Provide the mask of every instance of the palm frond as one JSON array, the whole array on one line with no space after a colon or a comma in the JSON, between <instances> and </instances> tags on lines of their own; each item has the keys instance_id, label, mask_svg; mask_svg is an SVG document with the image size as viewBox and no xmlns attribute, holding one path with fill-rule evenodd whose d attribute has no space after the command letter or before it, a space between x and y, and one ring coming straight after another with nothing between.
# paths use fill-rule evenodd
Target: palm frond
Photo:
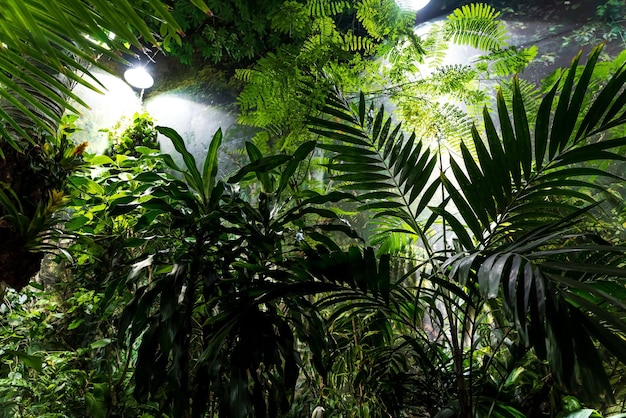
<instances>
[{"instance_id":1,"label":"palm frond","mask_svg":"<svg viewBox=\"0 0 626 418\"><path fill-rule=\"evenodd\" d=\"M331 119L309 117L310 131L332 140L331 143L321 144L320 148L331 152L330 163L325 165L329 171L331 180L343 183L341 187L345 190L356 192L361 203L359 210L375 210L375 217L391 216L405 221L412 233L424 236L423 226L417 220L423 218L439 185L439 180L436 174L437 158L414 134L406 139L401 130L401 125L394 125L391 117L386 116L382 106L369 121L365 96L361 94L358 106L354 109L339 95L328 100L322 111Z\"/></svg>"},{"instance_id":2,"label":"palm frond","mask_svg":"<svg viewBox=\"0 0 626 418\"><path fill-rule=\"evenodd\" d=\"M477 160L463 146L462 163L451 160L452 176L444 175L443 182L458 213L458 220L449 225L461 237L466 237L468 228L476 242L462 240L466 251L448 259L449 274L460 282L475 281L486 299L501 296L518 333L526 344L533 347L540 358L547 359L558 381L568 387L574 380L574 363L586 391L594 396L604 393L610 398L610 386L593 341L598 341L619 358L624 358L626 328L620 318L626 313L626 306L613 295L625 293L623 256L626 248L611 245L600 237L585 232L584 221L599 203L591 191L604 189L608 180L621 180L619 176L593 164L598 161L624 162L624 157L612 151L626 144L624 136L612 136L611 132L626 122L623 109L625 97L626 71L620 66L597 91L589 91L601 47L591 51L586 64L579 69L580 53L543 99L534 116L527 113L519 80L514 78L511 98L512 112L508 110L502 91L498 92L497 102L499 130L486 108L483 115L486 141L474 128L472 141L477 151ZM447 209L441 212L451 222L455 216ZM574 322L583 326L574 329L568 325ZM603 286L611 286L612 292L602 290Z\"/></svg>"},{"instance_id":3,"label":"palm frond","mask_svg":"<svg viewBox=\"0 0 626 418\"><path fill-rule=\"evenodd\" d=\"M579 217L589 211L586 208L560 220L530 231L515 241L492 250L487 250L452 259L447 265L452 276L464 281L477 281L485 298L501 297L505 308L523 342L533 347L540 358L547 359L558 381L566 386L572 385L575 370L582 374L582 382L586 392L593 397L603 393L610 399L610 386L602 366L601 356L591 339L599 341L621 361L626 360L624 355L626 328L620 318L626 313L626 306L621 299L626 293L624 282L626 271L622 260L626 248L613 246L590 234L575 232ZM570 326L574 323L578 324L576 329Z\"/></svg>"},{"instance_id":4,"label":"palm frond","mask_svg":"<svg viewBox=\"0 0 626 418\"><path fill-rule=\"evenodd\" d=\"M508 107L510 107L512 103L512 99L514 88L518 88L521 99L524 104L530 125L534 125L539 106L543 98L541 90L536 84L518 77L514 80L513 78L500 82L500 88L504 99ZM515 83L518 87L514 87Z\"/></svg>"},{"instance_id":5,"label":"palm frond","mask_svg":"<svg viewBox=\"0 0 626 418\"><path fill-rule=\"evenodd\" d=\"M585 94L600 48L591 53L587 64L575 82L578 59L574 61L563 83L557 83L542 101L534 117L536 121L532 135L519 81L513 80L512 115L508 110L502 91L498 92L497 103L500 134L496 128L496 124L485 108L484 117L486 142L475 128L472 143L476 149L478 161L471 155L466 146L462 147L463 163L451 162L454 180L445 179L446 186L465 224L469 226L476 237L481 237L484 231L489 231L481 242L485 243L505 237L513 239L511 225L523 229L536 227L542 222L560 219L563 215L576 211L578 202L594 203L594 198L584 190L602 188L596 177L619 179L616 175L584 163L600 160L621 161L622 157L609 151L626 143L624 138L605 139L597 143L590 142L598 133L605 132L626 121L618 110L624 97L622 90L626 77L623 70L616 72L603 89L594 96L588 109L582 109ZM463 188L463 196L455 191L457 183ZM557 91L562 86L558 99L554 102Z\"/></svg>"}]
</instances>

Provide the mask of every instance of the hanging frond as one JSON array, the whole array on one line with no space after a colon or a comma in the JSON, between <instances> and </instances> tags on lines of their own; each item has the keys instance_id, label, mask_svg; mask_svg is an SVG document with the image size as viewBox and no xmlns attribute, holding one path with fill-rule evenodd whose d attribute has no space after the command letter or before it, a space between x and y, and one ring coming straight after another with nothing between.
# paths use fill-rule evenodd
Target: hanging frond
<instances>
[{"instance_id":1,"label":"hanging frond","mask_svg":"<svg viewBox=\"0 0 626 418\"><path fill-rule=\"evenodd\" d=\"M271 18L272 29L282 33L288 34L291 38L299 39L305 36L310 20L310 16L306 8L306 6L296 1L285 1L281 6L281 8L274 13Z\"/></svg>"},{"instance_id":2,"label":"hanging frond","mask_svg":"<svg viewBox=\"0 0 626 418\"><path fill-rule=\"evenodd\" d=\"M478 75L476 70L470 66L461 64L441 66L436 69L430 77L430 81L433 89L438 95L454 94L456 99L460 102L474 102L474 100L466 100L474 95L470 94L475 90L473 85L476 81ZM463 96L466 91L469 96Z\"/></svg>"},{"instance_id":3,"label":"hanging frond","mask_svg":"<svg viewBox=\"0 0 626 418\"><path fill-rule=\"evenodd\" d=\"M439 132L438 139L442 148L455 155L460 155L461 149L461 144L464 139L471 135L473 120L467 113L463 111L453 104L446 103L439 106L437 110L440 116L444 118L439 126ZM469 152L475 154L475 147L468 147Z\"/></svg>"},{"instance_id":4,"label":"hanging frond","mask_svg":"<svg viewBox=\"0 0 626 418\"><path fill-rule=\"evenodd\" d=\"M505 46L507 38L506 32L506 28L503 22L497 19L501 13L488 4L480 3L471 3L455 10L448 18L444 26L444 31L446 39L458 44L468 45L484 51L496 51L501 49Z\"/></svg>"},{"instance_id":5,"label":"hanging frond","mask_svg":"<svg viewBox=\"0 0 626 418\"><path fill-rule=\"evenodd\" d=\"M429 94L425 92L418 96L396 97L398 104L397 114L402 115L404 125L416 133L419 137L429 139L428 147L435 148L438 144L443 149L458 155L461 149L461 142L470 135L473 122L472 117L453 103L442 103L429 101L425 97Z\"/></svg>"},{"instance_id":6,"label":"hanging frond","mask_svg":"<svg viewBox=\"0 0 626 418\"><path fill-rule=\"evenodd\" d=\"M315 18L324 17L329 17L336 16L348 10L352 7L350 1L344 0L309 0L307 4L308 9L311 17Z\"/></svg>"}]
</instances>

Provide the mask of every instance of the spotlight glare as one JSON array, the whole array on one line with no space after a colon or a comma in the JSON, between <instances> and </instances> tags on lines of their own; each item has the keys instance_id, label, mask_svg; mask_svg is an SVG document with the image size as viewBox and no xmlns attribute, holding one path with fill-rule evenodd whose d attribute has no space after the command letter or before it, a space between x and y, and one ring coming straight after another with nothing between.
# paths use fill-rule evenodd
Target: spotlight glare
<instances>
[{"instance_id":1,"label":"spotlight glare","mask_svg":"<svg viewBox=\"0 0 626 418\"><path fill-rule=\"evenodd\" d=\"M141 89L146 89L152 87L154 83L154 80L150 74L142 67L137 67L126 70L124 74L124 78L128 84L136 88Z\"/></svg>"},{"instance_id":2,"label":"spotlight glare","mask_svg":"<svg viewBox=\"0 0 626 418\"><path fill-rule=\"evenodd\" d=\"M398 7L402 10L415 12L420 10L430 3L430 0L395 0Z\"/></svg>"}]
</instances>

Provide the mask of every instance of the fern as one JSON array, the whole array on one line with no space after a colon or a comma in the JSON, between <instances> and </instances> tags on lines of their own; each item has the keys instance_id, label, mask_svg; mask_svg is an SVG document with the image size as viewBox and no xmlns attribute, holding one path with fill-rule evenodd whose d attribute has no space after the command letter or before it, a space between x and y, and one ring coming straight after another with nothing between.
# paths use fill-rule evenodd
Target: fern
<instances>
[{"instance_id":1,"label":"fern","mask_svg":"<svg viewBox=\"0 0 626 418\"><path fill-rule=\"evenodd\" d=\"M489 5L481 3L472 3L455 10L448 18L444 27L444 31L446 39L458 44L468 45L484 51L497 51L504 48L507 40L506 28L503 22L497 19L500 14L496 9Z\"/></svg>"},{"instance_id":2,"label":"fern","mask_svg":"<svg viewBox=\"0 0 626 418\"><path fill-rule=\"evenodd\" d=\"M268 139L271 145L282 146L282 144L274 143L280 138L284 139L294 132L303 132L303 121L311 103L302 100L298 95L294 95L292 84L302 79L297 70L290 65L290 61L280 54L268 54L268 56L258 61L254 69L244 69L236 71L236 77L246 82L244 89L240 92L237 101L240 110L239 123L264 129L268 135L258 137ZM308 98L313 99L314 95Z\"/></svg>"},{"instance_id":3,"label":"fern","mask_svg":"<svg viewBox=\"0 0 626 418\"><path fill-rule=\"evenodd\" d=\"M437 23L430 26L426 35L422 37L423 41L422 45L423 49L427 52L424 57L424 64L431 67L435 68L442 65L446 57L448 49L448 44L449 40L446 38L445 27L442 23Z\"/></svg>"},{"instance_id":4,"label":"fern","mask_svg":"<svg viewBox=\"0 0 626 418\"><path fill-rule=\"evenodd\" d=\"M315 18L326 17L331 17L336 16L350 9L351 7L351 2L344 0L310 0L307 4L307 8L311 17Z\"/></svg>"},{"instance_id":5,"label":"fern","mask_svg":"<svg viewBox=\"0 0 626 418\"><path fill-rule=\"evenodd\" d=\"M310 17L308 12L305 6L295 1L285 1L279 10L271 16L272 29L282 33L288 34L295 39L301 39L305 37L309 25Z\"/></svg>"},{"instance_id":6,"label":"fern","mask_svg":"<svg viewBox=\"0 0 626 418\"><path fill-rule=\"evenodd\" d=\"M479 61L481 61L489 64L490 72L497 76L504 77L508 76L512 74L522 72L535 57L538 50L536 46L528 48L517 49L516 47L512 46L504 49L492 50L489 54L479 57Z\"/></svg>"},{"instance_id":7,"label":"fern","mask_svg":"<svg viewBox=\"0 0 626 418\"><path fill-rule=\"evenodd\" d=\"M357 10L356 17L371 37L377 40L381 40L388 37L395 38L394 28L402 28L407 27L408 18L405 14L401 13L394 0L364 0L357 5Z\"/></svg>"},{"instance_id":8,"label":"fern","mask_svg":"<svg viewBox=\"0 0 626 418\"><path fill-rule=\"evenodd\" d=\"M474 90L473 85L477 78L477 73L475 69L467 65L456 64L437 68L431 77L432 87L438 94L454 94L456 99L462 102L466 101L470 96L464 93Z\"/></svg>"},{"instance_id":9,"label":"fern","mask_svg":"<svg viewBox=\"0 0 626 418\"><path fill-rule=\"evenodd\" d=\"M473 118L457 107L451 104L447 103L440 106L438 110L438 117L446 123L440 123L439 130L439 144L449 152L455 154L460 154L462 140L470 135L473 122ZM471 153L475 152L473 148L468 148Z\"/></svg>"},{"instance_id":10,"label":"fern","mask_svg":"<svg viewBox=\"0 0 626 418\"><path fill-rule=\"evenodd\" d=\"M374 43L371 39L363 36L356 35L351 31L349 31L345 34L344 34L337 46L343 50L349 52L359 52L359 51L367 53L372 52L375 48L376 45Z\"/></svg>"}]
</instances>

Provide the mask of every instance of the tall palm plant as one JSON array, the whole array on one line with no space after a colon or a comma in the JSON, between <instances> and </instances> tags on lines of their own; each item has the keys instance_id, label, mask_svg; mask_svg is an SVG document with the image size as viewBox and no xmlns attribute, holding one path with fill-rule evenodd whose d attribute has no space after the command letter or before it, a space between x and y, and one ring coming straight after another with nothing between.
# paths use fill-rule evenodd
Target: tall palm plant
<instances>
[{"instance_id":1,"label":"tall palm plant","mask_svg":"<svg viewBox=\"0 0 626 418\"><path fill-rule=\"evenodd\" d=\"M0 21L0 147L0 190L4 197L0 205L0 269L3 273L1 280L12 287L21 288L38 269L41 254L31 251L39 231L30 229L29 237L19 232L26 225L40 225L40 229L45 229L51 210L46 210L52 190L63 189L67 168L75 166L60 164L77 158L84 148L74 146L61 138L59 143L52 147L65 109L74 110L69 101L85 104L72 91L72 86L78 83L95 90L103 88L90 72L90 68L97 67L103 68L99 61L102 56L119 60L123 51L128 51L128 44L141 49L146 45L158 46L159 41L148 27L147 20L156 19L162 22L164 37L175 38L182 32L161 0L150 0L140 3L127 0L57 0L42 2L31 0L1 0L2 15ZM208 11L202 0L192 0L194 4Z\"/></svg>"},{"instance_id":2,"label":"tall palm plant","mask_svg":"<svg viewBox=\"0 0 626 418\"><path fill-rule=\"evenodd\" d=\"M624 363L626 346L624 266L624 247L613 245L588 227L600 203L593 191L604 190L607 180L624 181L615 174L599 168L598 161L623 161L623 157L614 150L626 144L626 139L615 132L626 120L622 106L626 103L626 69L622 66L600 84L592 77L602 48L595 48L588 57L586 65L579 66L580 54L540 103L536 115L527 115L518 79L514 79L511 105L498 93L496 122L485 108L483 135L476 126L462 148L460 161L451 157L447 167L442 157L413 135L407 139L381 108L370 120L364 97L354 106L338 95L324 107L326 118L311 118L311 130L333 141L320 146L330 154L329 173L340 188L358 192L362 210L372 211L386 228L378 232L389 239L399 233L414 237L424 255L408 273L398 278L386 308L397 320L422 325L424 320L436 325L429 335L422 335L420 349L438 347L446 340L450 354L433 358L450 362L455 395L447 406L468 418L486 405L478 390L479 374L496 364L495 355L483 357L480 364L473 364L476 348L505 347L526 353L531 347L540 359L546 359L558 384L567 389L582 383L587 395L613 397L598 349L598 343ZM483 327L501 332L499 341L478 341L478 328ZM415 271L420 273L413 285L406 284ZM470 146L476 150L477 159L467 150ZM493 412L493 397L486 407ZM511 416L511 410L503 409L502 415Z\"/></svg>"}]
</instances>

